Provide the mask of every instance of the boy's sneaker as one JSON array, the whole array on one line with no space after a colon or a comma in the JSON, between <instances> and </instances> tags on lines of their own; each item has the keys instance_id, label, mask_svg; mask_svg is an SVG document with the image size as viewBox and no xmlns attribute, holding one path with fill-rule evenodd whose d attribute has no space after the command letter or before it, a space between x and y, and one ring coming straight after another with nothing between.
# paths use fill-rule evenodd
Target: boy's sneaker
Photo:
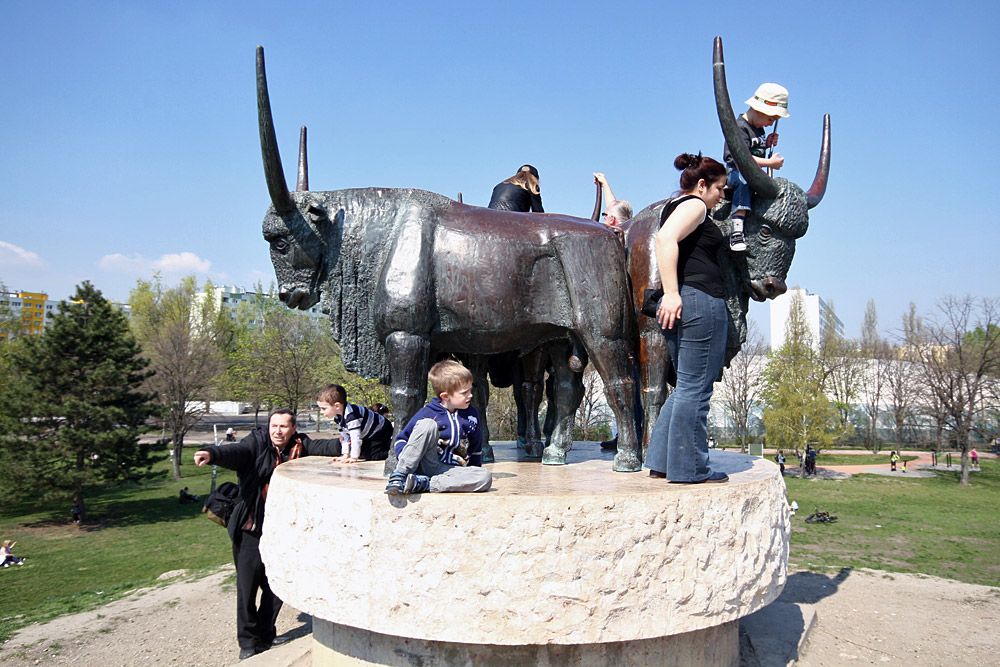
<instances>
[{"instance_id":1,"label":"boy's sneaker","mask_svg":"<svg viewBox=\"0 0 1000 667\"><path fill-rule=\"evenodd\" d=\"M747 248L743 232L743 217L734 217L732 220L732 231L730 235L730 249L734 252L744 252Z\"/></svg>"},{"instance_id":2,"label":"boy's sneaker","mask_svg":"<svg viewBox=\"0 0 1000 667\"><path fill-rule=\"evenodd\" d=\"M385 493L391 495L400 495L407 493L406 486L408 474L404 472L394 471L389 475L389 479L385 489Z\"/></svg>"},{"instance_id":3,"label":"boy's sneaker","mask_svg":"<svg viewBox=\"0 0 1000 667\"><path fill-rule=\"evenodd\" d=\"M405 481L404 493L408 494L429 492L430 488L430 478L424 475L408 474Z\"/></svg>"}]
</instances>

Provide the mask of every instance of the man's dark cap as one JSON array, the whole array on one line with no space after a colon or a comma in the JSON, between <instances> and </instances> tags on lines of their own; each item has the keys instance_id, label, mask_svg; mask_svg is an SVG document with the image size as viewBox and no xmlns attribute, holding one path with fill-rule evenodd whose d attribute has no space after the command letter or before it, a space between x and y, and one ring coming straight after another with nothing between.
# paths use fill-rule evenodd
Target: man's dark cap
<instances>
[{"instance_id":1,"label":"man's dark cap","mask_svg":"<svg viewBox=\"0 0 1000 667\"><path fill-rule=\"evenodd\" d=\"M539 178L539 173L537 169L533 166L529 164L525 164L518 168L518 172L528 170L535 178Z\"/></svg>"}]
</instances>

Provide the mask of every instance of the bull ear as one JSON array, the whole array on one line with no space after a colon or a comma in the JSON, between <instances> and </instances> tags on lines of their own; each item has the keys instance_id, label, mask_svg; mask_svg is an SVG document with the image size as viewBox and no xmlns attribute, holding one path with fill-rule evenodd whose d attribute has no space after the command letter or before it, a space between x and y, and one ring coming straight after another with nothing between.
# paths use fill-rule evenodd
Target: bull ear
<instances>
[{"instance_id":1,"label":"bull ear","mask_svg":"<svg viewBox=\"0 0 1000 667\"><path fill-rule=\"evenodd\" d=\"M753 190L760 196L767 199L776 198L779 189L777 183L765 174L753 159L748 148L740 136L727 87L721 36L714 39L713 60L713 79L717 112L724 136L734 161L741 174Z\"/></svg>"},{"instance_id":2,"label":"bull ear","mask_svg":"<svg viewBox=\"0 0 1000 667\"><path fill-rule=\"evenodd\" d=\"M821 148L821 152L817 169L813 182L806 194L808 207L810 209L818 205L822 199L825 193L828 180L830 165L830 118L829 114L824 114L823 133Z\"/></svg>"},{"instance_id":3,"label":"bull ear","mask_svg":"<svg viewBox=\"0 0 1000 667\"><path fill-rule=\"evenodd\" d=\"M296 190L301 192L309 190L308 173L307 144L307 128L303 125L300 130L300 136L298 160L298 173Z\"/></svg>"},{"instance_id":4,"label":"bull ear","mask_svg":"<svg viewBox=\"0 0 1000 667\"><path fill-rule=\"evenodd\" d=\"M267 86L263 46L256 46L256 68L258 111L259 131L265 177L274 209L280 214L289 212L295 208L286 184L277 143Z\"/></svg>"}]
</instances>

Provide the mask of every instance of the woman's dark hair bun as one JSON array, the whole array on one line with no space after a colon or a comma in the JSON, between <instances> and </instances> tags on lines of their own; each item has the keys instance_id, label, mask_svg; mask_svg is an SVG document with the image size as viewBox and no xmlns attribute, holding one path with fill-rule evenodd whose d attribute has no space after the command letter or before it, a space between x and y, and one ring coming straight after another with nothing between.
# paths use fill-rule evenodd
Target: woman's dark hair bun
<instances>
[{"instance_id":1,"label":"woman's dark hair bun","mask_svg":"<svg viewBox=\"0 0 1000 667\"><path fill-rule=\"evenodd\" d=\"M702 156L700 152L698 155L687 153L682 153L675 158L674 163L675 168L682 171L688 168L697 168L701 162Z\"/></svg>"}]
</instances>

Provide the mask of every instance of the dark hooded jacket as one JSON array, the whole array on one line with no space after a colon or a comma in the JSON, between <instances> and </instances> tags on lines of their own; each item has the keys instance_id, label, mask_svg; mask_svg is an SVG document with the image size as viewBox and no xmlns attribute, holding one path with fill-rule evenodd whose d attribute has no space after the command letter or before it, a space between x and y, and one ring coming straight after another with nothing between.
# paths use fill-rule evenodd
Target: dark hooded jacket
<instances>
[{"instance_id":1,"label":"dark hooded jacket","mask_svg":"<svg viewBox=\"0 0 1000 667\"><path fill-rule=\"evenodd\" d=\"M227 525L230 537L234 537L251 514L255 513L257 530L253 532L259 535L264 516L264 504L261 500L261 491L270 479L275 467L276 453L267 430L261 427L256 427L236 444L211 445L202 448L211 454L211 463L236 471L239 481L240 495ZM300 439L302 444L302 456L337 456L341 454L340 439L311 439L306 435L296 432L289 441L283 453L290 452L296 438Z\"/></svg>"}]
</instances>

